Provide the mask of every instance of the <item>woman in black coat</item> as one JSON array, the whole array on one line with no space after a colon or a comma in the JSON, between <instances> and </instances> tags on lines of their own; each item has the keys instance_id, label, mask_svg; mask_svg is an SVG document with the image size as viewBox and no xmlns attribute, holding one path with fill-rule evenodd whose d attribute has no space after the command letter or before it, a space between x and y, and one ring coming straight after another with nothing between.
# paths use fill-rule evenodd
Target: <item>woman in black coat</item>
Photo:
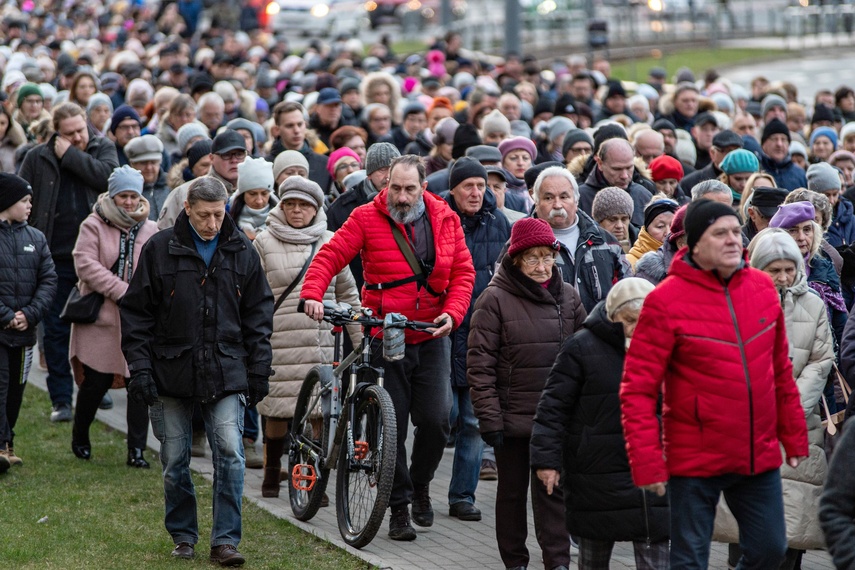
<instances>
[{"instance_id":1,"label":"woman in black coat","mask_svg":"<svg viewBox=\"0 0 855 570\"><path fill-rule=\"evenodd\" d=\"M598 304L587 318L582 329L564 344L551 371L539 403L533 425L530 452L531 465L549 492L560 482L564 490L567 531L579 537L580 553L579 568L588 570L607 568L615 541L632 541L638 569L667 569L669 565L669 513L667 499L637 488L632 481L621 423L619 392L627 343L634 330L643 299L654 287L644 279L628 278L615 285L605 301Z\"/></svg>"}]
</instances>

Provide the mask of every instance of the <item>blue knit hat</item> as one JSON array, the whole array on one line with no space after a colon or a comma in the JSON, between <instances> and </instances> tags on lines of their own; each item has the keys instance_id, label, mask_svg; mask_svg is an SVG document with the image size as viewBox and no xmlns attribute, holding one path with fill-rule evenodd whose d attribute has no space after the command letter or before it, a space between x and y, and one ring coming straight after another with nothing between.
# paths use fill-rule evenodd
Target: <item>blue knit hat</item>
<instances>
[{"instance_id":1,"label":"blue knit hat","mask_svg":"<svg viewBox=\"0 0 855 570\"><path fill-rule=\"evenodd\" d=\"M838 136L836 132L833 128L829 127L819 127L812 132L809 141L809 145L812 147L817 138L824 136L829 139L832 143L835 150L837 149L838 143Z\"/></svg>"},{"instance_id":2,"label":"blue knit hat","mask_svg":"<svg viewBox=\"0 0 855 570\"><path fill-rule=\"evenodd\" d=\"M122 121L129 118L134 119L141 127L142 123L139 115L135 109L127 104L123 104L115 110L112 116L110 124L110 131L114 136L117 128Z\"/></svg>"},{"instance_id":3,"label":"blue knit hat","mask_svg":"<svg viewBox=\"0 0 855 570\"><path fill-rule=\"evenodd\" d=\"M128 165L125 165L114 169L108 180L108 187L109 197L112 198L118 194L125 191L132 191L142 195L144 184L144 179L141 172Z\"/></svg>"},{"instance_id":4,"label":"blue knit hat","mask_svg":"<svg viewBox=\"0 0 855 570\"><path fill-rule=\"evenodd\" d=\"M727 154L720 167L722 171L729 175L738 173L759 172L759 162L756 156L750 151L742 149L737 149Z\"/></svg>"}]
</instances>

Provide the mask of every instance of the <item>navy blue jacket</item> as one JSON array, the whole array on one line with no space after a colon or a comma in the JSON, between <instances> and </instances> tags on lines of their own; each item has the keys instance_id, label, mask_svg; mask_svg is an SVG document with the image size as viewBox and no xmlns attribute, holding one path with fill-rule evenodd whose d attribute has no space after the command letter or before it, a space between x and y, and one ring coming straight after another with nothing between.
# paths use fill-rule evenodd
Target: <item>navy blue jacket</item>
<instances>
[{"instance_id":1,"label":"navy blue jacket","mask_svg":"<svg viewBox=\"0 0 855 570\"><path fill-rule=\"evenodd\" d=\"M805 170L793 163L789 155L784 161L780 162L775 161L764 154L759 155L761 170L762 170L772 175L780 188L786 188L789 192L799 188L807 188L807 183Z\"/></svg>"},{"instance_id":2,"label":"navy blue jacket","mask_svg":"<svg viewBox=\"0 0 855 570\"><path fill-rule=\"evenodd\" d=\"M487 287L493 276L501 253L510 236L511 226L504 214L496 209L495 197L488 189L485 193L481 210L473 216L466 216L460 213L451 194L445 198L452 210L460 216L467 247L472 255L476 276L469 310L460 326L451 334L452 352L451 383L453 387L468 388L466 358L470 322L476 300Z\"/></svg>"},{"instance_id":3,"label":"navy blue jacket","mask_svg":"<svg viewBox=\"0 0 855 570\"><path fill-rule=\"evenodd\" d=\"M836 248L852 245L855 241L855 208L849 200L841 196L835 210L831 225L826 233L825 237L829 244Z\"/></svg>"}]
</instances>

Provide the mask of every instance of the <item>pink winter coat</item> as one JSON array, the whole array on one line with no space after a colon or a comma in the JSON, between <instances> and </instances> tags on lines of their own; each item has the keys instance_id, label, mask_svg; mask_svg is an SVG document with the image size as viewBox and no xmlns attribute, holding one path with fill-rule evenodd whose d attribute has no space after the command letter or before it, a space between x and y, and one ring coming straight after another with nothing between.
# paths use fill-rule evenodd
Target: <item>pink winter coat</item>
<instances>
[{"instance_id":1,"label":"pink winter coat","mask_svg":"<svg viewBox=\"0 0 855 570\"><path fill-rule=\"evenodd\" d=\"M106 223L97 213L92 213L82 222L73 254L75 269L79 279L78 286L82 295L95 291L102 293L105 299L96 322L91 324L72 324L69 354L74 380L79 386L83 380L83 363L97 371L116 375L112 388L124 387L124 379L130 375L121 348L121 328L119 312L117 303L126 292L129 283L110 272L119 255L120 229ZM155 223L147 220L137 233L133 253L133 269L137 266L143 246L158 230Z\"/></svg>"}]
</instances>

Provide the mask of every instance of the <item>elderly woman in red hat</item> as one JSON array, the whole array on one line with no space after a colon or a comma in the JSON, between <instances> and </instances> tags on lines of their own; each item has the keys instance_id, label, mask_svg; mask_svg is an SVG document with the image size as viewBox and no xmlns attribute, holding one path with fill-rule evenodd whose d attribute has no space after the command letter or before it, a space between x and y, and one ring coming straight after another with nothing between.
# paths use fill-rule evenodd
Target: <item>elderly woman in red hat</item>
<instances>
[{"instance_id":1,"label":"elderly woman in red hat","mask_svg":"<svg viewBox=\"0 0 855 570\"><path fill-rule=\"evenodd\" d=\"M494 448L499 476L495 517L503 522L496 529L498 546L505 568L528 567L529 554L525 545L527 536L527 495L530 487L537 539L542 549L544 568L568 567L570 560L570 541L564 526L564 500L559 488L549 494L543 485L530 483L529 446L535 411L548 374L563 342L581 327L586 315L581 299L571 284L564 283L559 271L554 271L554 264L560 246L547 222L537 218L527 218L517 221L512 230L509 248L491 282L476 302L471 322L467 358L471 397L483 440Z\"/></svg>"}]
</instances>

